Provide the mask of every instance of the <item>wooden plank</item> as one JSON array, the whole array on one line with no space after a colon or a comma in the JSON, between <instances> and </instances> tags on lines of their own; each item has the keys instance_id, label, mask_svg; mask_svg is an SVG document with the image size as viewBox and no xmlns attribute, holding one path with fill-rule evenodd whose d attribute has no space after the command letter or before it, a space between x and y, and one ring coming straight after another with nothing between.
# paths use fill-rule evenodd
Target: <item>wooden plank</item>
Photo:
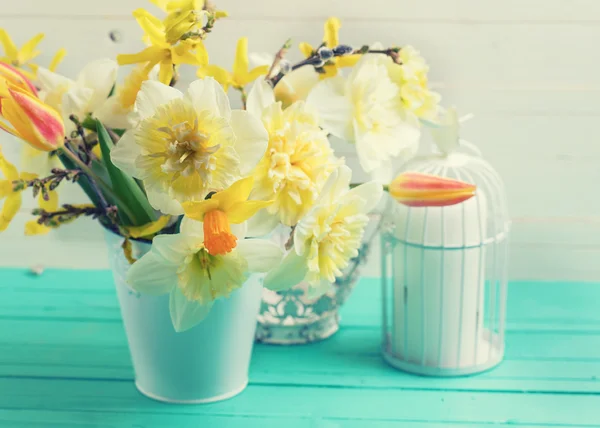
<instances>
[{"instance_id":1,"label":"wooden plank","mask_svg":"<svg viewBox=\"0 0 600 428\"><path fill-rule=\"evenodd\" d=\"M514 22L525 21L534 23L557 22L597 22L599 11L597 2L593 0L572 0L567 3L560 0L508 0L501 3L483 4L476 0L455 0L451 2L442 2L435 0L423 0L416 2L409 0L399 0L392 2L385 0L373 0L367 8L361 0L332 0L325 2L314 0L305 0L300 7L294 9L293 17L305 19L323 19L328 16L333 15L349 19L374 20L395 20L399 22L418 20L448 20L468 23L475 22ZM55 0L52 4L38 0L26 0L19 2L14 2L0 12L0 16L31 16L33 10L36 16L41 15L52 17L65 15L73 18L92 17L99 19L129 16L133 8L144 7L156 11L147 1L123 2L112 0L92 3L79 6L67 0ZM219 7L229 11L235 18L246 19L289 19L291 15L289 7L285 4L276 0L254 0L252 7L247 7L243 0L221 0L216 2Z\"/></svg>"},{"instance_id":2,"label":"wooden plank","mask_svg":"<svg viewBox=\"0 0 600 428\"><path fill-rule=\"evenodd\" d=\"M363 21L348 21L340 37L346 43L359 45L379 41L384 44L412 44L420 49L431 65L431 80L480 88L484 84L498 89L509 86L523 88L531 85L535 88L557 89L574 88L599 89L597 76L594 72L596 66L595 59L580 40L597 40L600 36L600 26L575 24L532 26L528 24L500 24L496 25L425 22L409 22L400 26L394 21L374 24ZM66 43L61 29L68 28L73 34L79 34L76 44L68 43L69 54L60 70L78 70L92 58L107 56L114 57L116 53L138 51L141 47L141 31L132 20L109 20L105 21L32 18L1 19L0 24L21 43L29 38L21 29L26 21L27 26L46 33L39 62L47 65L54 50ZM295 43L302 41L317 43L322 37L322 22L297 20L289 21L257 20L243 21L231 19L222 21L207 40L211 61L226 66L233 62L235 39L247 35L250 39L250 51L275 52L288 37L293 37ZM112 29L121 32L121 42L113 43L108 35ZM569 61L555 61L556 52L569 51ZM465 58L479 59L466 62Z\"/></svg>"},{"instance_id":3,"label":"wooden plank","mask_svg":"<svg viewBox=\"0 0 600 428\"><path fill-rule=\"evenodd\" d=\"M443 393L430 391L370 390L367 395L364 390L314 387L252 385L242 394L230 400L205 406L168 406L141 397L131 382L122 382L70 380L0 379L0 401L5 408L70 411L126 412L168 414L181 414L211 416L274 416L290 418L308 417L317 422L329 420L357 420L404 421L494 423L518 422L522 424L553 424L595 426L600 423L600 414L596 411L600 404L600 396L593 395L545 394L520 394L517 400L514 394L502 393L457 392L449 391Z\"/></svg>"},{"instance_id":4,"label":"wooden plank","mask_svg":"<svg viewBox=\"0 0 600 428\"><path fill-rule=\"evenodd\" d=\"M33 409L19 410L0 410L0 423L30 427L46 427L50 426L63 427L98 426L99 422L104 427L111 428L129 426L142 426L146 428L153 428L169 426L175 426L179 428L198 428L199 424L203 426L215 426L226 428L264 428L285 426L287 428L337 428L342 426L346 428L362 428L366 426L376 428L387 428L398 427L398 421L385 421L370 419L350 420L346 418L337 418L301 416L296 417L272 416L220 415L210 416L190 414L183 412L178 414L134 413L119 412L65 411L41 411ZM464 421L459 422L455 421L433 422L412 420L403 422L403 427L434 428L440 428L473 426L470 422ZM512 420L504 423L493 423L494 427L508 425L521 428L537 428L549 426L555 428L566 427L575 428L583 425L545 424L531 425ZM487 425L484 421L476 426Z\"/></svg>"}]
</instances>

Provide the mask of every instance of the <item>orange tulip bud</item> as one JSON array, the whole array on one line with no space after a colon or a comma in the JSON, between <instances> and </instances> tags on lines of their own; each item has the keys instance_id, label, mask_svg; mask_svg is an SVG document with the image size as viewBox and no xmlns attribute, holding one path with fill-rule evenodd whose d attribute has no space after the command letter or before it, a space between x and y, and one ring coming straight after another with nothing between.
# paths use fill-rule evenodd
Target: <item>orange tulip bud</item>
<instances>
[{"instance_id":1,"label":"orange tulip bud","mask_svg":"<svg viewBox=\"0 0 600 428\"><path fill-rule=\"evenodd\" d=\"M15 86L33 94L35 96L39 95L38 94L37 90L33 84L24 74L14 67L10 65L0 61L0 80L5 80L0 85L4 90L0 90L0 97L7 96L6 92L9 86Z\"/></svg>"},{"instance_id":2,"label":"orange tulip bud","mask_svg":"<svg viewBox=\"0 0 600 428\"><path fill-rule=\"evenodd\" d=\"M462 181L431 175L413 172L407 172L399 175L393 180L389 187L389 192L398 202L411 207L437 207L453 205L460 203L469 199L475 195L476 186Z\"/></svg>"},{"instance_id":3,"label":"orange tulip bud","mask_svg":"<svg viewBox=\"0 0 600 428\"><path fill-rule=\"evenodd\" d=\"M56 110L44 103L30 92L14 85L10 85L8 89L8 96L0 100L0 109L2 116L8 123L0 121L0 128L23 140L35 148L42 151L52 151L60 148L64 144L65 130L62 118Z\"/></svg>"}]
</instances>

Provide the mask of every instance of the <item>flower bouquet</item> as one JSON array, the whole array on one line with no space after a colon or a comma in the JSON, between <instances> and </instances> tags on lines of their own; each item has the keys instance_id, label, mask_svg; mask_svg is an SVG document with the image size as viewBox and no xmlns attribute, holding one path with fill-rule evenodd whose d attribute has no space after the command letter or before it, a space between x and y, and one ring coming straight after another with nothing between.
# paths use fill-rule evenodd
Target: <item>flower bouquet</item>
<instances>
[{"instance_id":1,"label":"flower bouquet","mask_svg":"<svg viewBox=\"0 0 600 428\"><path fill-rule=\"evenodd\" d=\"M300 47L306 58L294 64L284 58L292 45L287 40L269 63L250 68L245 37L239 40L232 72L210 63L204 41L227 14L200 0L152 1L165 11L160 19L142 8L132 12L144 33L145 50L96 61L85 67L74 81L54 71L65 51L60 51L49 69L32 64L40 34L18 50L3 30L0 36L6 54L0 65L0 128L25 142L46 161L39 171L20 172L2 156L0 166L3 176L0 196L5 197L0 226L4 230L19 208L22 191L31 188L41 204L33 213L37 219L27 224L27 234L44 233L83 216L93 217L105 228L110 258L139 389L146 395L163 401L204 402L223 399L242 391L245 385L263 286L280 293L301 283L310 299L326 294L359 253L371 210L376 207L392 176L394 160L413 155L419 139L419 119L435 117L439 96L427 89L427 66L413 48L366 46L355 49L338 42L339 19L327 20L324 41L316 49L304 43ZM350 169L334 153L327 137L335 136L355 145L362 168L375 179L365 184L352 183ZM59 204L57 190L68 182L79 184L89 199L88 204ZM196 71L198 78L182 91L176 88L184 66ZM231 109L227 89L241 97L243 109ZM123 82L117 85L118 66L132 66ZM341 77L340 67L353 66L348 78ZM396 197L410 197L410 186L406 187Z\"/></svg>"}]
</instances>

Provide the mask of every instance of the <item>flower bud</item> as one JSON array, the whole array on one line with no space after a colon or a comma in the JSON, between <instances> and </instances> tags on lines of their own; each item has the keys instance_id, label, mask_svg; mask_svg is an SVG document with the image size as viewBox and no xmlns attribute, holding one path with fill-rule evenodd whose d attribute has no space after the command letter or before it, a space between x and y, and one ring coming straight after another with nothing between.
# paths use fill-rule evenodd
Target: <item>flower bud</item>
<instances>
[{"instance_id":1,"label":"flower bud","mask_svg":"<svg viewBox=\"0 0 600 428\"><path fill-rule=\"evenodd\" d=\"M392 182L389 187L389 193L398 202L411 207L437 207L454 205L460 203L469 199L475 195L476 186L462 181L426 174L411 172L406 172L397 176Z\"/></svg>"},{"instance_id":2,"label":"flower bud","mask_svg":"<svg viewBox=\"0 0 600 428\"><path fill-rule=\"evenodd\" d=\"M318 56L321 60L326 61L334 57L334 52L330 49L324 46L321 46L317 51Z\"/></svg>"},{"instance_id":3,"label":"flower bud","mask_svg":"<svg viewBox=\"0 0 600 428\"><path fill-rule=\"evenodd\" d=\"M345 55L350 54L353 50L354 49L350 46L346 45L339 45L334 48L333 49L333 53L336 55Z\"/></svg>"}]
</instances>

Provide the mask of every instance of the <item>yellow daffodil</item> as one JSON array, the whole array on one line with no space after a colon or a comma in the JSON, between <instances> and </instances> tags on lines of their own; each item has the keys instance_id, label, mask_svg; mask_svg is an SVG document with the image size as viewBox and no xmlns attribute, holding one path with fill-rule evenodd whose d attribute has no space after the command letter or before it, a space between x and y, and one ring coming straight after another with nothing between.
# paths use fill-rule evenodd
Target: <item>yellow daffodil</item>
<instances>
[{"instance_id":1,"label":"yellow daffodil","mask_svg":"<svg viewBox=\"0 0 600 428\"><path fill-rule=\"evenodd\" d=\"M231 73L219 66L211 64L198 69L197 76L202 77L211 76L221 84L226 92L230 85L236 89L242 89L247 85L268 72L269 66L265 65L257 66L251 70L249 69L248 48L248 41L247 37L243 37L238 40L237 44L236 53L233 66L233 70Z\"/></svg>"},{"instance_id":2,"label":"yellow daffodil","mask_svg":"<svg viewBox=\"0 0 600 428\"><path fill-rule=\"evenodd\" d=\"M117 87L114 94L109 97L99 109L94 112L94 116L109 128L128 129L132 127L135 121L134 116L130 115L134 110L135 103L137 95L141 88L143 81L150 79L156 79L156 77L151 77L151 73L147 66L139 65L125 78L123 85Z\"/></svg>"},{"instance_id":3,"label":"yellow daffodil","mask_svg":"<svg viewBox=\"0 0 600 428\"><path fill-rule=\"evenodd\" d=\"M256 169L254 175L256 183L253 198L275 201L256 218L265 224L274 224L277 220L287 226L294 226L311 207L327 177L339 162L334 156L326 134L319 126L319 118L315 110L308 107L303 101L298 101L283 111L280 102L276 102L270 85L264 81L257 81L248 97L247 109L253 115L261 118L269 136L269 144L266 152Z\"/></svg>"},{"instance_id":4,"label":"yellow daffodil","mask_svg":"<svg viewBox=\"0 0 600 428\"><path fill-rule=\"evenodd\" d=\"M48 191L48 200L44 200L42 193L38 196L39 209L40 208L48 212L52 212L57 210L59 205L58 199L58 195L56 191ZM52 228L45 225L40 224L35 220L29 220L25 225L25 235L44 235L48 233Z\"/></svg>"},{"instance_id":5,"label":"yellow daffodil","mask_svg":"<svg viewBox=\"0 0 600 428\"><path fill-rule=\"evenodd\" d=\"M5 30L0 28L0 42L4 49L4 56L0 57L0 61L8 63L15 67L19 68L28 78L33 79L37 70L38 66L31 61L40 54L40 51L36 50L37 46L45 36L42 32L38 34L28 41L19 49ZM55 55L51 62L49 69L54 70L62 60L66 54L66 49L60 49ZM30 71L24 69L25 66L29 67Z\"/></svg>"},{"instance_id":6,"label":"yellow daffodil","mask_svg":"<svg viewBox=\"0 0 600 428\"><path fill-rule=\"evenodd\" d=\"M231 110L228 99L220 85L213 78L206 78L192 83L185 95L176 89L155 81L144 81L136 100L136 108L139 121L133 128L125 133L111 153L112 160L120 168L129 174L143 181L150 203L163 213L177 215L183 212L181 203L194 200L203 200L210 191L219 191L228 187L238 179L249 174L264 154L267 146L268 135L260 120L243 110Z\"/></svg>"},{"instance_id":7,"label":"yellow daffodil","mask_svg":"<svg viewBox=\"0 0 600 428\"><path fill-rule=\"evenodd\" d=\"M419 118L424 119L433 119L436 115L438 111L438 106L441 98L439 94L433 91L428 88L428 75L429 68L424 59L414 47L410 46L406 46L401 48L398 54L398 60L399 64L394 63L391 59L387 59L387 65L390 77L395 84L400 88L400 95L404 108Z\"/></svg>"},{"instance_id":8,"label":"yellow daffodil","mask_svg":"<svg viewBox=\"0 0 600 428\"><path fill-rule=\"evenodd\" d=\"M62 147L64 143L65 129L62 119L56 110L44 103L30 92L9 84L6 94L0 89L2 96L0 123L0 128L22 140L38 150L49 152Z\"/></svg>"},{"instance_id":9,"label":"yellow daffodil","mask_svg":"<svg viewBox=\"0 0 600 428\"><path fill-rule=\"evenodd\" d=\"M159 79L162 83L169 84L174 76L174 66L181 64L189 64L199 66L208 64L208 56L202 40L196 39L177 40L169 42L170 37L167 36L167 30L162 22L144 9L137 9L133 14L140 26L144 31L146 39L151 45L139 53L118 55L117 60L120 65L143 63L150 69L158 64L160 65Z\"/></svg>"},{"instance_id":10,"label":"yellow daffodil","mask_svg":"<svg viewBox=\"0 0 600 428\"><path fill-rule=\"evenodd\" d=\"M127 274L127 281L132 288L140 292L155 295L170 293L170 313L175 330L179 332L192 328L207 316L215 300L229 296L235 290L241 288L251 272L266 272L277 266L282 257L282 251L277 245L270 241L258 239L244 239L246 233L241 225L231 225L237 240L237 246L227 254L211 255L205 247L204 227L202 223L184 217L180 227L181 233L172 235L160 235L154 238L151 250L132 265Z\"/></svg>"},{"instance_id":11,"label":"yellow daffodil","mask_svg":"<svg viewBox=\"0 0 600 428\"><path fill-rule=\"evenodd\" d=\"M13 182L17 180L25 180L29 181L37 177L33 174L24 172L19 173L14 165L9 162L0 151L0 171L3 175L3 179L0 179L0 200L5 199L0 214L0 231L4 231L8 226L21 207L22 198L21 195L22 190L14 190L14 186Z\"/></svg>"},{"instance_id":12,"label":"yellow daffodil","mask_svg":"<svg viewBox=\"0 0 600 428\"><path fill-rule=\"evenodd\" d=\"M475 196L476 186L468 183L453 179L415 172L406 172L397 176L391 183L389 187L389 193L395 200L404 205L412 207L437 207L454 205L465 201Z\"/></svg>"},{"instance_id":13,"label":"yellow daffodil","mask_svg":"<svg viewBox=\"0 0 600 428\"><path fill-rule=\"evenodd\" d=\"M341 166L329 176L315 204L294 229L293 236L294 247L283 260L279 267L269 273L265 279L265 286L273 290L283 290L304 281L308 283L310 296L318 296L328 291L336 277L340 276L344 268L348 266L350 260L358 255L358 250L362 244L362 238L369 219L367 215L378 203L383 193L382 185L370 181L349 191L351 171L347 166Z\"/></svg>"},{"instance_id":14,"label":"yellow daffodil","mask_svg":"<svg viewBox=\"0 0 600 428\"><path fill-rule=\"evenodd\" d=\"M405 109L400 96L400 89L391 79L388 68L391 59L384 55L365 55L353 69L348 78L337 76L319 83L310 93L307 102L319 111L322 118L321 125L325 130L342 139L356 144L356 149L362 169L382 184L387 184L393 177L392 163L395 158L407 158L412 156L417 149L420 136L419 120Z\"/></svg>"},{"instance_id":15,"label":"yellow daffodil","mask_svg":"<svg viewBox=\"0 0 600 428\"><path fill-rule=\"evenodd\" d=\"M236 245L237 238L232 234L230 225L243 223L252 217L261 209L269 205L272 201L248 201L254 182L253 177L247 177L234 183L228 188L212 195L210 199L199 201L187 202L183 204L185 215L191 219L204 222L204 246L211 255L225 254L231 251Z\"/></svg>"},{"instance_id":16,"label":"yellow daffodil","mask_svg":"<svg viewBox=\"0 0 600 428\"><path fill-rule=\"evenodd\" d=\"M323 68L324 68L325 73L319 74L320 78L323 79L337 75L338 71L338 68L346 67L350 67L356 64L360 58L360 54L356 54L352 55L346 55L332 58L328 62ZM324 23L324 36L323 41L326 48L333 49L339 45L339 30L341 27L341 21L336 17L331 17ZM301 42L299 47L303 55L308 58L315 53L315 48L306 42Z\"/></svg>"}]
</instances>

